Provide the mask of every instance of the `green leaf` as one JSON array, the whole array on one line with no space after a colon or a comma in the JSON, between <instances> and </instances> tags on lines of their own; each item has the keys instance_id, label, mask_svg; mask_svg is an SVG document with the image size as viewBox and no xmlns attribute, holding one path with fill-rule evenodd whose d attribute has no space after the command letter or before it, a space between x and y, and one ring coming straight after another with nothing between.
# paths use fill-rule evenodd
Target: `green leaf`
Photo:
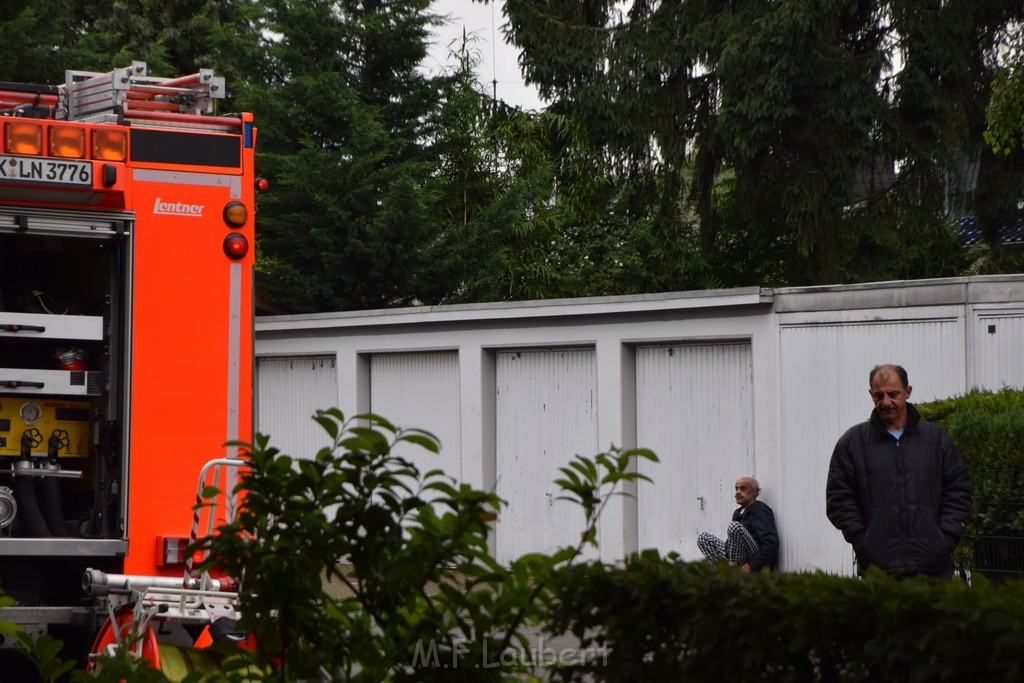
<instances>
[{"instance_id":1,"label":"green leaf","mask_svg":"<svg viewBox=\"0 0 1024 683\"><path fill-rule=\"evenodd\" d=\"M340 431L338 423L332 418L318 412L312 419L319 424L332 440L337 440Z\"/></svg>"},{"instance_id":2,"label":"green leaf","mask_svg":"<svg viewBox=\"0 0 1024 683\"><path fill-rule=\"evenodd\" d=\"M399 440L417 444L429 451L435 453L440 453L440 445L436 438L429 434L425 433L420 434L406 433L402 433L398 438Z\"/></svg>"}]
</instances>

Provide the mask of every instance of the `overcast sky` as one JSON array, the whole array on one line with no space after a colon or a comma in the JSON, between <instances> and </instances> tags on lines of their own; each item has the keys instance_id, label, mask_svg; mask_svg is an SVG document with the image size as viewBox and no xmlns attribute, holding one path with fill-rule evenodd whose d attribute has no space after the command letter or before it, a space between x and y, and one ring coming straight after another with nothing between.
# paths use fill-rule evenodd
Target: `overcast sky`
<instances>
[{"instance_id":1,"label":"overcast sky","mask_svg":"<svg viewBox=\"0 0 1024 683\"><path fill-rule=\"evenodd\" d=\"M524 84L518 67L516 49L504 43L501 28L505 21L501 0L487 4L483 4L466 0L434 0L433 11L449 17L448 24L437 32L426 66L431 69L442 68L445 64L452 65L447 59L451 50L458 47L464 28L467 35L476 37L476 41L470 43L470 48L479 54L478 78L489 94L493 92L493 81L497 81L496 89L498 97L510 104L527 109L540 109L543 105L535 89Z\"/></svg>"}]
</instances>

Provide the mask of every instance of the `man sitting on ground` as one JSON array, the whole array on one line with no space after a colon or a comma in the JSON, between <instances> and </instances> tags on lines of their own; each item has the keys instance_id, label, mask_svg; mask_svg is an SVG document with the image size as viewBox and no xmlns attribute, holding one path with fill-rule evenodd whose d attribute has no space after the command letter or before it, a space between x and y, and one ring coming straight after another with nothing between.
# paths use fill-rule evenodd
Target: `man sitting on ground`
<instances>
[{"instance_id":1,"label":"man sitting on ground","mask_svg":"<svg viewBox=\"0 0 1024 683\"><path fill-rule=\"evenodd\" d=\"M742 477L735 483L735 499L739 507L734 513L728 527L725 541L707 532L700 533L697 540L698 546L705 556L711 559L725 559L733 566L738 566L747 573L776 568L779 543L773 511L767 504L757 500L760 490L758 482L750 477Z\"/></svg>"}]
</instances>

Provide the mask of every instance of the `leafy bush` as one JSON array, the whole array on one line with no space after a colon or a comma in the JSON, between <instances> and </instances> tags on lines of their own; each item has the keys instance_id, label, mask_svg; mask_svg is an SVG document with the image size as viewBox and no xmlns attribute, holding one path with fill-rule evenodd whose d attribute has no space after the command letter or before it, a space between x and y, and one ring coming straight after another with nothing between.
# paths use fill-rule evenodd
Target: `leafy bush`
<instances>
[{"instance_id":1,"label":"leafy bush","mask_svg":"<svg viewBox=\"0 0 1024 683\"><path fill-rule=\"evenodd\" d=\"M995 394L973 394L962 408L950 419L949 432L965 452L965 457L971 470L975 494L975 524L979 532L991 534L1010 532L1024 533L1024 391L1007 389Z\"/></svg>"},{"instance_id":2,"label":"leafy bush","mask_svg":"<svg viewBox=\"0 0 1024 683\"><path fill-rule=\"evenodd\" d=\"M422 475L412 463L393 452L396 445L415 445L437 452L437 440L425 431L397 429L381 416L365 415L348 420L337 410L318 412L316 417L332 441L311 460L294 460L269 445L261 435L251 447L251 471L242 479L246 503L238 518L199 543L228 574L243 578L240 627L255 633L258 666L279 665L275 676L287 681L325 676L332 680L463 680L496 681L531 668L521 652L530 648L524 628L543 620L550 578L556 569L577 557L586 543L593 543L600 510L621 481L645 478L629 470L633 457L655 458L648 450L610 451L592 459L577 457L558 480L567 498L579 504L586 513L581 545L551 554L528 554L505 567L489 554L487 537L490 524L499 514L503 503L496 495L454 482L435 469Z\"/></svg>"},{"instance_id":3,"label":"leafy bush","mask_svg":"<svg viewBox=\"0 0 1024 683\"><path fill-rule=\"evenodd\" d=\"M1005 388L997 392L976 390L963 395L918 406L923 416L940 424L945 428L959 448L968 466L973 488L974 512L966 536L954 554L958 562L994 579L1024 578L1024 390Z\"/></svg>"},{"instance_id":4,"label":"leafy bush","mask_svg":"<svg viewBox=\"0 0 1024 683\"><path fill-rule=\"evenodd\" d=\"M806 573L744 574L722 563L681 563L647 550L615 568L597 563L569 565L558 572L552 587L555 596L549 627L552 634L568 630L578 635L586 649L608 653L558 670L560 681L763 681L806 683L812 681L1017 681L1024 672L1024 582L969 586L961 582L921 578L898 581L874 569L863 580Z\"/></svg>"},{"instance_id":5,"label":"leafy bush","mask_svg":"<svg viewBox=\"0 0 1024 683\"><path fill-rule=\"evenodd\" d=\"M585 513L580 544L551 554L527 554L506 566L497 562L488 551L489 524L499 516L503 502L494 494L454 482L435 469L424 474L394 451L395 447L415 445L437 453L438 441L426 431L398 429L381 416L363 415L348 420L333 408L315 416L331 442L308 461L281 454L262 434L248 447L250 466L238 487L246 502L236 519L197 543L192 550L209 550L214 559L205 566L242 579L239 628L255 635L256 653L234 650L230 664L212 675L188 673L185 682L224 680L240 683L258 680L473 681L522 680L534 667L526 629L543 622L549 598L548 583L556 569L577 558L587 544L596 544L596 526L602 510L621 482L647 478L630 470L634 457L657 459L649 450L611 450L591 458L577 456L561 473L562 498L575 502ZM103 670L96 678L76 670L75 681L167 681L163 675L134 660L123 647L114 658L103 658ZM57 659L49 641L40 640L27 650L42 671L65 672L70 666ZM212 488L203 492L208 499L221 494Z\"/></svg>"}]
</instances>

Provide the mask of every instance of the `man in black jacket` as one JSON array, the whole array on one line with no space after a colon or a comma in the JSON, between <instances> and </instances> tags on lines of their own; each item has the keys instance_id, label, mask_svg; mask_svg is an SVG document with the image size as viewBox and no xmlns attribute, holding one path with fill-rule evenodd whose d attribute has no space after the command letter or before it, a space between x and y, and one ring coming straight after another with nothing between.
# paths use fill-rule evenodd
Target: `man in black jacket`
<instances>
[{"instance_id":1,"label":"man in black jacket","mask_svg":"<svg viewBox=\"0 0 1024 683\"><path fill-rule=\"evenodd\" d=\"M966 465L948 434L937 425L922 419L915 407L907 402L912 392L905 369L895 365L879 365L869 373L869 392L875 406L868 421L851 427L837 442L831 458L826 489L826 509L829 520L840 530L855 552L860 575L872 564L895 576L927 575L948 578L953 576L952 550L963 533L972 509L971 487Z\"/></svg>"},{"instance_id":2,"label":"man in black jacket","mask_svg":"<svg viewBox=\"0 0 1024 683\"><path fill-rule=\"evenodd\" d=\"M738 566L747 573L776 568L779 542L772 508L757 499L761 489L758 482L750 477L743 477L735 483L735 498L739 508L734 512L727 530L727 537L724 541L706 532L700 533L697 540L698 546L705 556L712 559L724 559L734 566Z\"/></svg>"}]
</instances>

